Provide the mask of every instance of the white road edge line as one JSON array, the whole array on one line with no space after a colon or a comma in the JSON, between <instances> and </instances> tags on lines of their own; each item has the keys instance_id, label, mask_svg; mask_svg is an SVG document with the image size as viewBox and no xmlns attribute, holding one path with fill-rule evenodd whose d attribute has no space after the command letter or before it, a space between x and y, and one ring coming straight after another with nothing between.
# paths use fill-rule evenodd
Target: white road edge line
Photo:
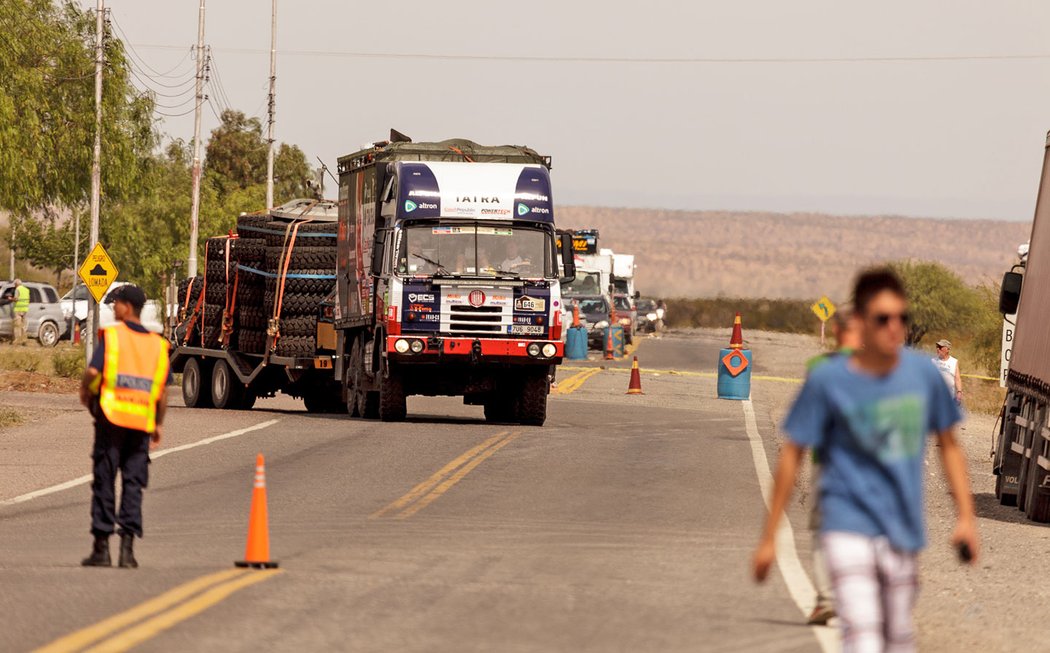
<instances>
[{"instance_id":1,"label":"white road edge line","mask_svg":"<svg viewBox=\"0 0 1050 653\"><path fill-rule=\"evenodd\" d=\"M166 455L179 452L236 437L254 431L263 429L278 423L280 419L272 419L252 426L228 432L183 445L157 451L150 454L151 460L155 460ZM18 504L29 501L33 499L63 491L92 481L93 476L89 474L52 486L0 501L0 507Z\"/></svg>"},{"instance_id":2,"label":"white road edge line","mask_svg":"<svg viewBox=\"0 0 1050 653\"><path fill-rule=\"evenodd\" d=\"M776 537L777 565L792 598L804 616L808 616L814 604L816 592L813 584L800 561L795 543L794 532L786 513L781 521ZM747 434L750 442L752 456L763 497L768 511L772 495L773 478L762 440L758 430L752 400L744 400L742 404ZM831 653L839 650L838 634L837 629L824 626L815 626L810 628L824 653Z\"/></svg>"}]
</instances>

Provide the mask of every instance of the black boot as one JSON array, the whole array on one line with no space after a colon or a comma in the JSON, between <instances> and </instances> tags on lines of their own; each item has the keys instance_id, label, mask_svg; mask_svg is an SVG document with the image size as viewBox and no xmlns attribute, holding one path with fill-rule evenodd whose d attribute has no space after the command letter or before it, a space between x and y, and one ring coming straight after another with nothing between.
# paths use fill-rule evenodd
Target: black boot
<instances>
[{"instance_id":1,"label":"black boot","mask_svg":"<svg viewBox=\"0 0 1050 653\"><path fill-rule=\"evenodd\" d=\"M82 560L82 566L108 567L112 566L109 545L109 535L96 535L94 542L92 553L89 557Z\"/></svg>"},{"instance_id":2,"label":"black boot","mask_svg":"<svg viewBox=\"0 0 1050 653\"><path fill-rule=\"evenodd\" d=\"M122 568L137 568L138 565L133 553L133 549L134 535L130 533L122 533L121 536L120 550L118 566Z\"/></svg>"}]
</instances>

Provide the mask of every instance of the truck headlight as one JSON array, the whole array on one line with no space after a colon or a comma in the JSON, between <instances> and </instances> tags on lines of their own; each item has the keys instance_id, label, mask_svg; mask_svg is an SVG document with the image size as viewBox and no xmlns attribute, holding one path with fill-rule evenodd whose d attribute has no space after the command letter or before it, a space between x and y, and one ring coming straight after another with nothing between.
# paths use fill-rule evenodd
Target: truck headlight
<instances>
[{"instance_id":1,"label":"truck headlight","mask_svg":"<svg viewBox=\"0 0 1050 653\"><path fill-rule=\"evenodd\" d=\"M410 348L409 342L404 339L399 339L395 341L394 346L396 352L403 354L408 352Z\"/></svg>"},{"instance_id":2,"label":"truck headlight","mask_svg":"<svg viewBox=\"0 0 1050 653\"><path fill-rule=\"evenodd\" d=\"M543 356L549 358L554 357L557 352L556 346L552 343L543 344L542 351Z\"/></svg>"},{"instance_id":3,"label":"truck headlight","mask_svg":"<svg viewBox=\"0 0 1050 653\"><path fill-rule=\"evenodd\" d=\"M421 353L424 349L424 344L422 340L412 340L410 344L411 351L416 354Z\"/></svg>"},{"instance_id":4,"label":"truck headlight","mask_svg":"<svg viewBox=\"0 0 1050 653\"><path fill-rule=\"evenodd\" d=\"M530 343L527 348L527 352L530 356L535 357L539 355L541 351L541 346L537 343Z\"/></svg>"}]
</instances>

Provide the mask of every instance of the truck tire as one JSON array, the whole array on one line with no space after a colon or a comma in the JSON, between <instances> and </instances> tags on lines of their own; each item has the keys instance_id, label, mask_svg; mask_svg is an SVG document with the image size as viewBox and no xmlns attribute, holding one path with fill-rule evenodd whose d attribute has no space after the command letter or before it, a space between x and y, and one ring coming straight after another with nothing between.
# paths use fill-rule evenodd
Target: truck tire
<instances>
[{"instance_id":1,"label":"truck tire","mask_svg":"<svg viewBox=\"0 0 1050 653\"><path fill-rule=\"evenodd\" d=\"M210 388L212 404L215 408L224 409L240 409L245 392L245 386L240 381L226 360L219 359L215 363L212 370Z\"/></svg>"},{"instance_id":2,"label":"truck tire","mask_svg":"<svg viewBox=\"0 0 1050 653\"><path fill-rule=\"evenodd\" d=\"M334 270L314 269L291 271L295 274L305 274L316 275L321 278L285 278L284 285L286 298L290 295L327 295L335 285ZM266 279L265 286L267 291L272 292L277 288L278 279Z\"/></svg>"},{"instance_id":3,"label":"truck tire","mask_svg":"<svg viewBox=\"0 0 1050 653\"><path fill-rule=\"evenodd\" d=\"M238 306L263 308L264 282L260 276L257 282L250 278L254 275L245 275L249 278L242 278L239 283L237 295L237 300Z\"/></svg>"},{"instance_id":4,"label":"truck tire","mask_svg":"<svg viewBox=\"0 0 1050 653\"><path fill-rule=\"evenodd\" d=\"M315 338L317 331L317 315L309 316L287 317L280 320L280 333L282 337L300 337Z\"/></svg>"},{"instance_id":5,"label":"truck tire","mask_svg":"<svg viewBox=\"0 0 1050 653\"><path fill-rule=\"evenodd\" d=\"M403 382L400 371L396 366L390 365L385 376L381 377L380 382L378 413L381 420L385 422L403 421L407 413L407 405Z\"/></svg>"},{"instance_id":6,"label":"truck tire","mask_svg":"<svg viewBox=\"0 0 1050 653\"><path fill-rule=\"evenodd\" d=\"M205 304L203 312L203 324L206 326L220 327L222 323L222 315L224 307L214 304Z\"/></svg>"},{"instance_id":7,"label":"truck tire","mask_svg":"<svg viewBox=\"0 0 1050 653\"><path fill-rule=\"evenodd\" d=\"M314 246L305 244L300 241L292 248L288 270L311 269L325 269L334 270L336 262L336 248L333 243L329 246ZM283 252L282 247L267 247L265 262L267 268L277 272L281 269L280 265Z\"/></svg>"},{"instance_id":8,"label":"truck tire","mask_svg":"<svg viewBox=\"0 0 1050 653\"><path fill-rule=\"evenodd\" d=\"M225 307L227 299L227 284L222 282L208 283L205 301L208 304L213 304L218 306Z\"/></svg>"},{"instance_id":9,"label":"truck tire","mask_svg":"<svg viewBox=\"0 0 1050 653\"><path fill-rule=\"evenodd\" d=\"M346 400L346 412L351 418L362 417L362 412L360 406L360 394L362 394L359 383L359 377L360 371L357 366L360 362L361 351L360 338L354 338L350 350L350 356L347 362L343 381Z\"/></svg>"},{"instance_id":10,"label":"truck tire","mask_svg":"<svg viewBox=\"0 0 1050 653\"><path fill-rule=\"evenodd\" d=\"M209 408L212 404L210 389L211 381L211 361L207 359L200 359L192 357L185 364L182 375L182 392L185 406L192 408Z\"/></svg>"},{"instance_id":11,"label":"truck tire","mask_svg":"<svg viewBox=\"0 0 1050 653\"><path fill-rule=\"evenodd\" d=\"M221 334L221 327L206 326L201 330L202 342L202 346L206 348L214 348L218 347L218 341Z\"/></svg>"},{"instance_id":12,"label":"truck tire","mask_svg":"<svg viewBox=\"0 0 1050 653\"><path fill-rule=\"evenodd\" d=\"M239 306L237 309L237 324L240 329L255 330L264 330L267 326L268 317L261 306L249 306Z\"/></svg>"},{"instance_id":13,"label":"truck tire","mask_svg":"<svg viewBox=\"0 0 1050 653\"><path fill-rule=\"evenodd\" d=\"M237 262L231 257L228 274L224 254L222 260L209 260L206 265L206 275L210 286L212 282L220 282L225 283L228 277L231 281L237 269Z\"/></svg>"},{"instance_id":14,"label":"truck tire","mask_svg":"<svg viewBox=\"0 0 1050 653\"><path fill-rule=\"evenodd\" d=\"M549 383L545 368L542 373L532 372L528 373L523 380L521 392L517 404L518 420L522 425L542 426L546 420L547 399L549 391Z\"/></svg>"},{"instance_id":15,"label":"truck tire","mask_svg":"<svg viewBox=\"0 0 1050 653\"><path fill-rule=\"evenodd\" d=\"M494 423L509 423L517 421L517 397L512 396L501 395L491 395L484 401L484 415L487 422Z\"/></svg>"},{"instance_id":16,"label":"truck tire","mask_svg":"<svg viewBox=\"0 0 1050 653\"><path fill-rule=\"evenodd\" d=\"M261 354L265 353L265 347L266 333L262 330L240 330L238 340L240 352L253 354Z\"/></svg>"},{"instance_id":17,"label":"truck tire","mask_svg":"<svg viewBox=\"0 0 1050 653\"><path fill-rule=\"evenodd\" d=\"M242 215L237 218L237 227L238 235L245 238L260 238L263 234L252 228L265 228L268 223L272 221L271 216L267 213L261 214L248 214ZM246 228L242 234L242 227Z\"/></svg>"},{"instance_id":18,"label":"truck tire","mask_svg":"<svg viewBox=\"0 0 1050 653\"><path fill-rule=\"evenodd\" d=\"M180 310L185 307L192 308L196 303L203 287L203 277L197 276L195 277L183 279L179 284L177 294L177 300Z\"/></svg>"},{"instance_id":19,"label":"truck tire","mask_svg":"<svg viewBox=\"0 0 1050 653\"><path fill-rule=\"evenodd\" d=\"M302 295L285 293L282 301L281 316L284 317L298 315L309 315L316 314L322 301L325 299L325 295L319 294L304 294ZM276 298L276 293L267 291L264 297L264 306L268 312L272 313Z\"/></svg>"},{"instance_id":20,"label":"truck tire","mask_svg":"<svg viewBox=\"0 0 1050 653\"><path fill-rule=\"evenodd\" d=\"M233 251L236 262L240 265L246 265L257 268L265 259L266 248L264 239L248 238L239 238L233 241Z\"/></svg>"},{"instance_id":21,"label":"truck tire","mask_svg":"<svg viewBox=\"0 0 1050 653\"><path fill-rule=\"evenodd\" d=\"M282 336L277 342L276 353L277 356L293 357L312 357L316 351L316 342L314 337L296 337L292 336L286 337Z\"/></svg>"}]
</instances>

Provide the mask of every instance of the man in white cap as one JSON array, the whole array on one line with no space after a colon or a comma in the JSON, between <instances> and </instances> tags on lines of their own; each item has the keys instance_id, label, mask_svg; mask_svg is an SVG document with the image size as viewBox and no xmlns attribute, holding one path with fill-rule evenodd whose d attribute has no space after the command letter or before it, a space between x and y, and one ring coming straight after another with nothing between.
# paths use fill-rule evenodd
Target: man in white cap
<instances>
[{"instance_id":1,"label":"man in white cap","mask_svg":"<svg viewBox=\"0 0 1050 653\"><path fill-rule=\"evenodd\" d=\"M947 385L952 392L957 402L961 404L963 394L960 370L958 360L950 354L952 343L946 339L941 339L936 344L936 355L932 360L944 379Z\"/></svg>"}]
</instances>

